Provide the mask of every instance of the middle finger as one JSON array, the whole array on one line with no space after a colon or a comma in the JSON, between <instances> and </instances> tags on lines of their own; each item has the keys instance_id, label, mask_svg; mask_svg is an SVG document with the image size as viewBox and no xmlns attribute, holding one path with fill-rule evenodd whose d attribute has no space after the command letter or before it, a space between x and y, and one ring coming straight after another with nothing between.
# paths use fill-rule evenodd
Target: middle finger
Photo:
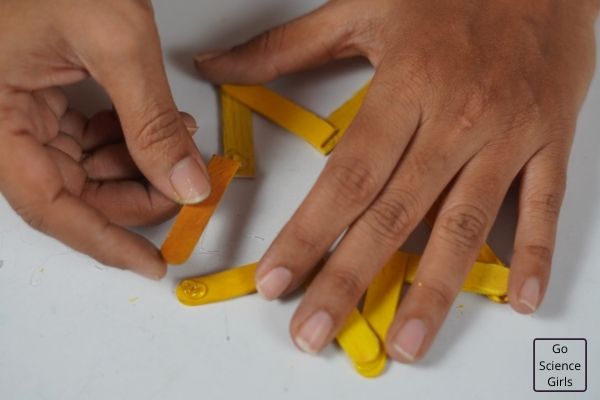
<instances>
[{"instance_id":1,"label":"middle finger","mask_svg":"<svg viewBox=\"0 0 600 400\"><path fill-rule=\"evenodd\" d=\"M426 123L416 135L410 148L382 193L352 226L322 270L308 289L292 320L291 332L297 345L303 350L312 353L320 351L335 335L344 323L347 317L379 270L404 241L420 221L443 189L479 147L475 140L466 146L449 139L453 136L442 134L449 129L445 124L436 121Z\"/></svg>"},{"instance_id":2,"label":"middle finger","mask_svg":"<svg viewBox=\"0 0 600 400\"><path fill-rule=\"evenodd\" d=\"M480 250L496 217L501 204L512 182L526 160L525 146L517 146L513 152L499 151L492 145L483 149L461 172L442 206L434 225L433 230L420 263L414 282L400 306L387 338L388 348L391 357L404 362L412 362L423 356L433 341Z\"/></svg>"},{"instance_id":3,"label":"middle finger","mask_svg":"<svg viewBox=\"0 0 600 400\"><path fill-rule=\"evenodd\" d=\"M309 272L339 236L364 210L373 200L389 178L417 127L420 119L420 110L409 90L392 89L396 87L408 88L410 84L394 86L383 81L394 79L397 84L398 78L378 73L375 77L361 109L343 139L337 147L310 193L277 237L259 263L255 277L259 291L266 299L273 299L298 287ZM393 109L386 116L379 116L379 109Z\"/></svg>"}]
</instances>

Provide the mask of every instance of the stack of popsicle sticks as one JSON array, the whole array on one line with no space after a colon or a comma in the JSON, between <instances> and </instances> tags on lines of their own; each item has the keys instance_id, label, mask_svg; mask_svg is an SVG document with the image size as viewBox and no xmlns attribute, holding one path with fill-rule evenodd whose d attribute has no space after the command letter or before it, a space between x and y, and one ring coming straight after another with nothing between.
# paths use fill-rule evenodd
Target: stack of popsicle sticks
<instances>
[{"instance_id":1,"label":"stack of popsicle sticks","mask_svg":"<svg viewBox=\"0 0 600 400\"><path fill-rule=\"evenodd\" d=\"M347 130L358 111L368 88L368 84L325 119L264 87L225 85L221 87L221 122L225 157L214 156L207 167L213 187L211 195L206 201L198 205L183 207L161 249L162 255L169 264L181 264L188 259L201 236L233 176L244 177L253 177L256 169L252 132L252 111L257 113L301 137L323 154L331 152ZM367 290L361 310L355 308L337 336L337 342L350 358L356 370L363 376L374 377L382 373L387 360L384 344L387 332L393 320L401 296L403 285L413 283L421 256L398 251L385 265ZM227 300L257 292L254 277L257 263L231 268L219 273L182 280L176 288L176 295L180 302L189 306L198 306ZM463 291L484 295L496 302L503 303L507 301L508 269L486 243L463 285ZM431 225L433 221L433 211L426 218Z\"/></svg>"}]
</instances>

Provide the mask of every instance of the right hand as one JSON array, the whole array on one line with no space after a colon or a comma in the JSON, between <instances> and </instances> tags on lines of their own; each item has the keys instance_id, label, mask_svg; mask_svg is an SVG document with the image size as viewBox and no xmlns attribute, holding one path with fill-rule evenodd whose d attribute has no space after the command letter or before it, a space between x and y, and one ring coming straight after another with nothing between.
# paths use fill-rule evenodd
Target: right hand
<instances>
[{"instance_id":1,"label":"right hand","mask_svg":"<svg viewBox=\"0 0 600 400\"><path fill-rule=\"evenodd\" d=\"M149 0L3 0L0 4L0 190L10 204L31 226L108 265L129 269L157 280L165 274L166 266L157 249L148 240L125 229L121 225L136 225L159 221L171 216L179 204L198 203L208 196L210 188L205 166L172 97L165 72L159 38ZM84 167L89 160L81 160L81 149L88 145L80 117L69 111L66 99L56 87L77 82L90 76L103 86L114 104L118 117L110 129L101 123L96 145L110 143L121 135L126 145L120 146L121 155L113 160L122 161L140 171L149 183L139 179L139 175L116 176L100 184L89 174L76 172L79 160Z\"/></svg>"}]
</instances>

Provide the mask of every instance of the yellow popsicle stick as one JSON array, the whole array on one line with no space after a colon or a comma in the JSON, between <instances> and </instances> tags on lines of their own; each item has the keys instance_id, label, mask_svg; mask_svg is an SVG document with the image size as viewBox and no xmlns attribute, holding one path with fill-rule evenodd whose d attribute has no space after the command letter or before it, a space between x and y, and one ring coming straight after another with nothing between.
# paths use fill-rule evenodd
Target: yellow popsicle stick
<instances>
[{"instance_id":1,"label":"yellow popsicle stick","mask_svg":"<svg viewBox=\"0 0 600 400\"><path fill-rule=\"evenodd\" d=\"M237 177L254 177L256 168L255 165L255 156L253 138L252 113L250 109L227 94L222 90L220 94L221 106L221 123L224 152L226 156L240 163L240 167L236 174Z\"/></svg>"},{"instance_id":2,"label":"yellow popsicle stick","mask_svg":"<svg viewBox=\"0 0 600 400\"><path fill-rule=\"evenodd\" d=\"M504 264L499 258L490 246L486 243L482 246L482 247L478 256L477 261L484 263L493 264L498 264L504 266L506 266Z\"/></svg>"},{"instance_id":3,"label":"yellow popsicle stick","mask_svg":"<svg viewBox=\"0 0 600 400\"><path fill-rule=\"evenodd\" d=\"M367 83L357 92L341 106L329 115L328 119L334 126L338 128L338 133L327 145L333 149L341 139L358 113L368 90L370 83Z\"/></svg>"},{"instance_id":4,"label":"yellow popsicle stick","mask_svg":"<svg viewBox=\"0 0 600 400\"><path fill-rule=\"evenodd\" d=\"M197 306L226 300L242 296L256 292L254 277L257 264L253 263L237 267L215 274L192 278L185 279L180 282L176 289L176 295L180 302L189 306Z\"/></svg>"},{"instance_id":5,"label":"yellow popsicle stick","mask_svg":"<svg viewBox=\"0 0 600 400\"><path fill-rule=\"evenodd\" d=\"M363 311L365 317L381 338L385 338L384 330L378 327L386 325L382 322L371 322L377 319L386 320L392 312L392 306L394 297L399 298L402 285L397 284L396 277L401 276L401 271L404 266L404 283L413 284L421 256L399 251L390 259L380 274L370 286L366 296ZM202 300L193 304L191 300L183 304L200 305L212 302L223 301L256 292L254 273L257 263L252 263L241 267L235 267L220 273L194 278L190 278L180 282L179 287L186 281L200 280L217 283L222 279L227 279L228 290L212 292L210 301ZM463 286L462 291L491 296L503 296L507 290L509 269L501 265L477 262L469 274ZM193 287L187 284L189 291L193 292ZM389 282L384 281L383 276L389 277ZM387 310L384 318L383 309ZM376 285L378 290L372 291ZM389 292L397 291L397 295ZM384 286L390 291L385 292ZM200 298L196 294L195 299Z\"/></svg>"},{"instance_id":6,"label":"yellow popsicle stick","mask_svg":"<svg viewBox=\"0 0 600 400\"><path fill-rule=\"evenodd\" d=\"M388 330L394 318L404 282L408 260L408 253L396 252L392 257L385 265L377 276L370 285L366 293L362 313L365 318L373 328L384 344Z\"/></svg>"},{"instance_id":7,"label":"yellow popsicle stick","mask_svg":"<svg viewBox=\"0 0 600 400\"><path fill-rule=\"evenodd\" d=\"M490 264L495 264L501 266L506 267L504 263L500 259L489 245L486 242L482 247L479 255L477 261ZM498 303L508 303L508 298L507 291L500 295L495 295L489 294L488 297L491 300Z\"/></svg>"},{"instance_id":8,"label":"yellow popsicle stick","mask_svg":"<svg viewBox=\"0 0 600 400\"><path fill-rule=\"evenodd\" d=\"M355 308L346 321L336 338L340 346L351 360L357 372L366 377L374 377L380 375L385 368L386 358L386 354L380 341L377 335L359 311Z\"/></svg>"},{"instance_id":9,"label":"yellow popsicle stick","mask_svg":"<svg viewBox=\"0 0 600 400\"><path fill-rule=\"evenodd\" d=\"M253 86L223 85L222 90L226 93L245 105L252 110L284 128L298 135L322 153L327 154L333 148L328 145L333 136L337 134L337 129L327 121L308 110L298 105L284 97L262 86Z\"/></svg>"},{"instance_id":10,"label":"yellow popsicle stick","mask_svg":"<svg viewBox=\"0 0 600 400\"><path fill-rule=\"evenodd\" d=\"M501 298L506 295L508 288L509 269L503 265L497 264L492 264L476 262L472 268L463 285L462 291L480 294L490 297L490 299ZM408 283L413 283L421 256L412 254L409 254L405 281Z\"/></svg>"},{"instance_id":11,"label":"yellow popsicle stick","mask_svg":"<svg viewBox=\"0 0 600 400\"><path fill-rule=\"evenodd\" d=\"M256 271L257 263L252 263L240 267L236 267L219 273L181 280L176 289L176 296L181 303L190 306L198 306L244 296L256 292L254 276ZM355 308L337 337L338 342L351 359L357 371L364 376L371 377L379 375L385 368L386 356L378 337L371 327L356 308Z\"/></svg>"},{"instance_id":12,"label":"yellow popsicle stick","mask_svg":"<svg viewBox=\"0 0 600 400\"><path fill-rule=\"evenodd\" d=\"M196 245L210 219L217 207L228 185L239 167L239 162L220 156L213 156L208 165L208 171L211 181L212 190L210 195L206 200L199 204L195 205L187 205L182 208L175 221L164 243L161 248L161 253L166 262L170 264L182 264L188 259Z\"/></svg>"},{"instance_id":13,"label":"yellow popsicle stick","mask_svg":"<svg viewBox=\"0 0 600 400\"><path fill-rule=\"evenodd\" d=\"M387 357L382 343L393 318L401 289L402 272L406 273L404 282L413 283L420 256L406 253L398 252L387 264L368 290L363 312L365 317L355 308L338 334L336 340L351 360L357 372L366 377L375 377L381 374L385 368ZM175 291L180 303L191 306L197 306L227 300L257 292L254 278L257 262L230 269L220 273L182 280ZM508 268L495 264L486 264L478 262L474 266L463 286L463 291L500 296L507 291ZM388 278L387 283L384 277Z\"/></svg>"}]
</instances>

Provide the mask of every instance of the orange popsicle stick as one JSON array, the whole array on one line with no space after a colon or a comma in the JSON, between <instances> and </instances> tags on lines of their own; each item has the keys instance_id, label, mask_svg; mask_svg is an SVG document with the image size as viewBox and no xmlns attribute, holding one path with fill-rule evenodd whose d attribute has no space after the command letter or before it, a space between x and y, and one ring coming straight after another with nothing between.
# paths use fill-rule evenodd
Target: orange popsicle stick
<instances>
[{"instance_id":1,"label":"orange popsicle stick","mask_svg":"<svg viewBox=\"0 0 600 400\"><path fill-rule=\"evenodd\" d=\"M212 190L210 196L200 204L194 205L187 205L182 208L175 221L161 249L161 253L163 257L168 264L182 264L189 258L191 254L219 203L226 189L239 168L241 163L222 156L213 156L208 165L208 173L210 177Z\"/></svg>"}]
</instances>

